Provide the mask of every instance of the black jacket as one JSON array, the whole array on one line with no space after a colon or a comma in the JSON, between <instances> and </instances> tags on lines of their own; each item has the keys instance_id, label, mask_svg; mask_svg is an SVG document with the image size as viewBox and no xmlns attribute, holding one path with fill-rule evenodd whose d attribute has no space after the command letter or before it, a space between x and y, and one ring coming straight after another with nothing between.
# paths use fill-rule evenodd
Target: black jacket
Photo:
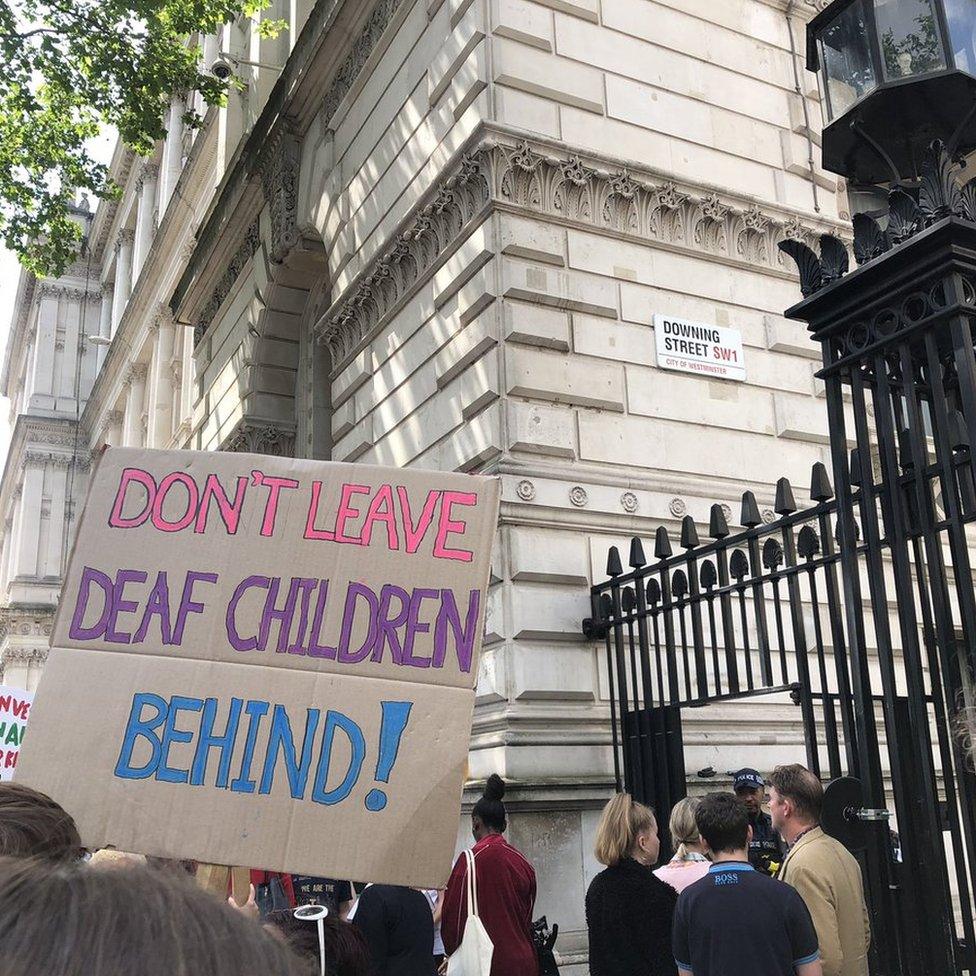
<instances>
[{"instance_id":1,"label":"black jacket","mask_svg":"<svg viewBox=\"0 0 976 976\"><path fill-rule=\"evenodd\" d=\"M676 968L672 953L672 921L677 898L675 890L654 876L651 868L645 867L630 858L615 866L605 869L593 879L587 892L585 905L589 944L590 976L675 976Z\"/></svg>"},{"instance_id":2,"label":"black jacket","mask_svg":"<svg viewBox=\"0 0 976 976\"><path fill-rule=\"evenodd\" d=\"M411 888L383 885L370 885L360 896L353 922L363 934L368 945L372 964L369 976L435 976L433 954L434 927L430 904L423 894Z\"/></svg>"},{"instance_id":3,"label":"black jacket","mask_svg":"<svg viewBox=\"0 0 976 976\"><path fill-rule=\"evenodd\" d=\"M771 874L770 867L771 862L781 862L786 852L786 847L777 831L773 828L770 815L761 811L755 818L749 818L753 831L753 837L749 847L749 860L753 867L765 874Z\"/></svg>"}]
</instances>

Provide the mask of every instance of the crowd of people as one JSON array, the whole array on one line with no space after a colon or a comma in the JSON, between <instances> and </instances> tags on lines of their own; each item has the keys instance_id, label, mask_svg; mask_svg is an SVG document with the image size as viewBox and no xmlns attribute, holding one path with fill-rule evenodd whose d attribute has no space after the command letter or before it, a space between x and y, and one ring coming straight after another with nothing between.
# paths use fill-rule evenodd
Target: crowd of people
<instances>
[{"instance_id":1,"label":"crowd of people","mask_svg":"<svg viewBox=\"0 0 976 976\"><path fill-rule=\"evenodd\" d=\"M700 799L685 798L672 810L669 825L675 856L655 871L659 848L658 828L653 812L623 793L612 799L603 812L597 833L596 856L607 867L592 880L586 898L590 974L596 976L738 976L742 973L783 976L867 976L870 929L860 868L855 856L820 827L823 791L818 777L796 764L777 767L766 782L755 769L740 770L733 779L734 792L714 792ZM768 785L770 814L762 811Z\"/></svg>"},{"instance_id":2,"label":"crowd of people","mask_svg":"<svg viewBox=\"0 0 976 976\"><path fill-rule=\"evenodd\" d=\"M0 971L6 976L114 976L125 971L147 976L241 976L247 972L273 976L550 976L556 966L533 926L537 882L532 864L504 838L507 826L503 781L492 775L470 816L474 845L457 859L445 891L251 871L249 898L218 898L200 882L194 862L165 861L112 851L86 852L71 816L49 797L16 783L0 783ZM870 934L858 861L819 826L823 792L819 780L802 766L778 766L766 782L756 770L740 770L733 779L734 792L682 799L669 814L673 858L659 867L661 843L654 811L621 792L606 805L597 830L595 856L606 868L592 879L585 902L591 976L739 976L866 976ZM768 785L770 814L762 811Z\"/></svg>"}]
</instances>

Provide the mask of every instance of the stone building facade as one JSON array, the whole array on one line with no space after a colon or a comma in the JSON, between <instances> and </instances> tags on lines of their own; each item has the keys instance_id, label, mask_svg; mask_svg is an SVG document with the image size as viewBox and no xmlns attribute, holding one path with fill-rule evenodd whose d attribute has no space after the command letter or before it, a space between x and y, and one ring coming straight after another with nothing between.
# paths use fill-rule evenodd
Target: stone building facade
<instances>
[{"instance_id":1,"label":"stone building facade","mask_svg":"<svg viewBox=\"0 0 976 976\"><path fill-rule=\"evenodd\" d=\"M205 59L228 53L248 84L191 136L176 126L154 161L135 163L120 149L112 168L127 186L121 201L98 208L89 238L106 299L100 334L111 339L79 421L88 451L105 443L252 451L499 475L503 496L470 756L471 792L493 770L511 781L512 838L538 866L538 912L559 923L567 973L585 972L583 893L596 866L591 853L595 820L611 788L607 684L603 653L580 634L591 580L603 578L607 547L691 515L704 524L713 501L736 509L742 490L753 489L772 517L773 484L783 474L803 485L813 462L826 459L827 430L813 344L781 312L799 296L793 270L779 257L778 240L844 232L845 189L818 167L821 116L814 79L803 71L799 39L817 4L801 0L321 0L314 7L279 3L265 15L290 19L286 35L261 40L245 24L207 42ZM687 767L768 766L802 757L802 727L791 703L715 706L685 720ZM655 353L654 315L676 316L741 331L747 380L738 382L663 370ZM0 503L8 506L18 481L9 463Z\"/></svg>"}]
</instances>

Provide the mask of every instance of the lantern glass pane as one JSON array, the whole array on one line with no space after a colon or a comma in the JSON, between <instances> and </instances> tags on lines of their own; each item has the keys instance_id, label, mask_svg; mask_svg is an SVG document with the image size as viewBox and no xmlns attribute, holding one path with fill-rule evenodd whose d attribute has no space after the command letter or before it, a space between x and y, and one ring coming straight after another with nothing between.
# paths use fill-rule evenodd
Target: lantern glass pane
<instances>
[{"instance_id":1,"label":"lantern glass pane","mask_svg":"<svg viewBox=\"0 0 976 976\"><path fill-rule=\"evenodd\" d=\"M972 0L945 0L945 10L949 33L949 44L955 66L961 70L976 75L976 2Z\"/></svg>"},{"instance_id":2,"label":"lantern glass pane","mask_svg":"<svg viewBox=\"0 0 976 976\"><path fill-rule=\"evenodd\" d=\"M823 29L819 36L823 86L827 99L828 118L832 119L844 113L856 100L874 89L878 85L870 51L863 0L857 0L847 7Z\"/></svg>"},{"instance_id":3,"label":"lantern glass pane","mask_svg":"<svg viewBox=\"0 0 976 976\"><path fill-rule=\"evenodd\" d=\"M876 25L881 52L884 77L886 81L916 76L942 69L946 67L938 23L932 0L874 0Z\"/></svg>"}]
</instances>

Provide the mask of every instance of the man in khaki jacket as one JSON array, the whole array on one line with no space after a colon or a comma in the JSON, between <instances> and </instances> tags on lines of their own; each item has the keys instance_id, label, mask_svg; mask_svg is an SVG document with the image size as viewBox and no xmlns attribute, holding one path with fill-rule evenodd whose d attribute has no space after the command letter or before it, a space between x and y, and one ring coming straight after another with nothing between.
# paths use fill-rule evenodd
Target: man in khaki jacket
<instances>
[{"instance_id":1,"label":"man in khaki jacket","mask_svg":"<svg viewBox=\"0 0 976 976\"><path fill-rule=\"evenodd\" d=\"M779 766L767 780L770 791L770 811L773 825L790 847L776 877L794 887L802 897L811 915L818 935L824 976L868 976L867 952L870 941L870 931L860 867L856 859L840 842L824 833L819 825L824 793L819 779L802 765Z\"/></svg>"}]
</instances>

